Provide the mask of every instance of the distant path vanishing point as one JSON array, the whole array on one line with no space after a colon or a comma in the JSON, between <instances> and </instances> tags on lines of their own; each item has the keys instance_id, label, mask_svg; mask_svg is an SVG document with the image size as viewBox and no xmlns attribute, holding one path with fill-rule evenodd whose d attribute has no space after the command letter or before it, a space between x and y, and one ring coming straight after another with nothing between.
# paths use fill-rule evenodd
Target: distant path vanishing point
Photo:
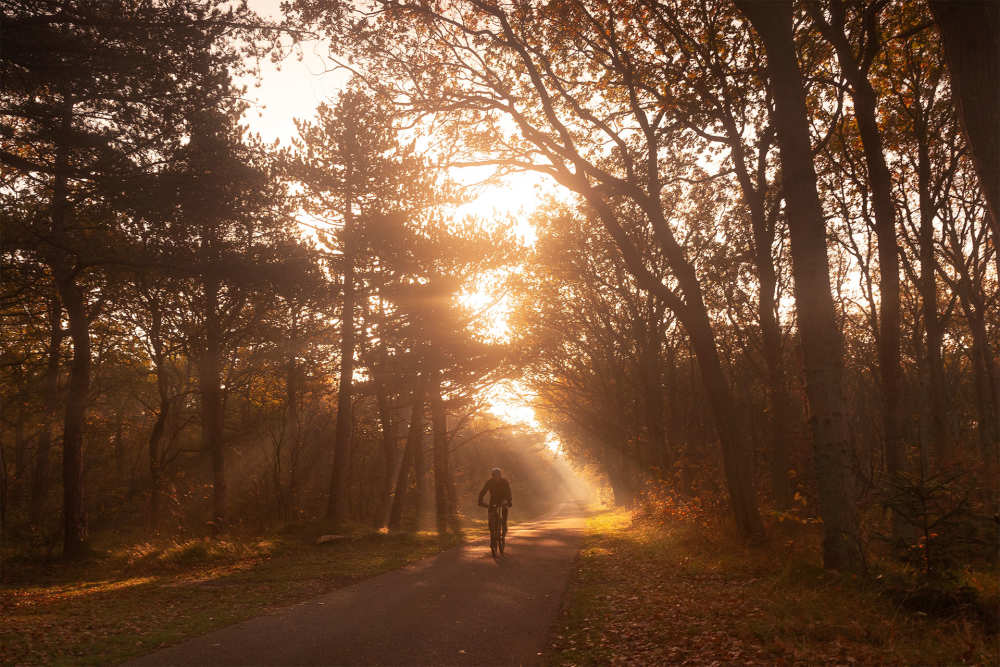
<instances>
[{"instance_id":1,"label":"distant path vanishing point","mask_svg":"<svg viewBox=\"0 0 1000 667\"><path fill-rule=\"evenodd\" d=\"M559 607L583 533L584 516L574 503L567 503L544 519L511 527L505 556L493 560L486 537L396 570L335 591L324 596L267 614L152 653L126 664L137 666L162 665L524 665L538 662Z\"/></svg>"}]
</instances>

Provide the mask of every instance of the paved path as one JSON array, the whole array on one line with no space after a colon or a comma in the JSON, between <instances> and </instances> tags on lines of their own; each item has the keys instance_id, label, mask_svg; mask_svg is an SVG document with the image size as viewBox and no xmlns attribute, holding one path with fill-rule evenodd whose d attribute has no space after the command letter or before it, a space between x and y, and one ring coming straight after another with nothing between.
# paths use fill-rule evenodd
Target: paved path
<instances>
[{"instance_id":1,"label":"paved path","mask_svg":"<svg viewBox=\"0 0 1000 667\"><path fill-rule=\"evenodd\" d=\"M130 665L521 665L537 663L552 622L557 614L582 534L583 517L574 505L567 504L544 520L511 526L505 556L493 560L486 541L480 540L303 603L208 634L135 660Z\"/></svg>"}]
</instances>

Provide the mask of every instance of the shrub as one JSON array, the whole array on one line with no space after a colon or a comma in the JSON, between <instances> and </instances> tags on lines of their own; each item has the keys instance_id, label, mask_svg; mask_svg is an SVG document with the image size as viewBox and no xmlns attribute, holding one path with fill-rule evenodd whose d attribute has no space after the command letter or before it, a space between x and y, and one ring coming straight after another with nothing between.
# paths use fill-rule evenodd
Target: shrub
<instances>
[{"instance_id":1,"label":"shrub","mask_svg":"<svg viewBox=\"0 0 1000 667\"><path fill-rule=\"evenodd\" d=\"M995 560L999 536L997 519L974 512L970 500L971 488L962 473L947 473L924 478L911 475L897 475L885 484L881 499L882 505L893 512L907 529L892 539L881 536L891 542L898 556L916 568L927 578L952 577L961 566L974 562Z\"/></svg>"}]
</instances>

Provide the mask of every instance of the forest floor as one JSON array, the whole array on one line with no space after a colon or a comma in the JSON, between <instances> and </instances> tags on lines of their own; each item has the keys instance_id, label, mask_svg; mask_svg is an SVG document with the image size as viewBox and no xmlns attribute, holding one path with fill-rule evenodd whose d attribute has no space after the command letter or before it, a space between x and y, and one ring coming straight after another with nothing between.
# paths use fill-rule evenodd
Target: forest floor
<instances>
[{"instance_id":1,"label":"forest floor","mask_svg":"<svg viewBox=\"0 0 1000 667\"><path fill-rule=\"evenodd\" d=\"M322 545L315 544L316 535L307 530L260 539L228 539L149 542L113 550L77 565L8 563L0 593L0 665L42 664L49 665L117 664L127 658L274 610L403 566L457 545L461 538L452 536L441 541L435 533L357 534Z\"/></svg>"},{"instance_id":2,"label":"forest floor","mask_svg":"<svg viewBox=\"0 0 1000 667\"><path fill-rule=\"evenodd\" d=\"M682 523L665 525L634 522L627 511L605 511L591 516L571 581L545 657L551 665L636 664L959 664L998 664L1000 657L997 635L987 635L979 621L969 617L941 618L904 610L881 592L879 582L825 571L811 553L775 539L768 545L750 547L725 538L720 532Z\"/></svg>"}]
</instances>

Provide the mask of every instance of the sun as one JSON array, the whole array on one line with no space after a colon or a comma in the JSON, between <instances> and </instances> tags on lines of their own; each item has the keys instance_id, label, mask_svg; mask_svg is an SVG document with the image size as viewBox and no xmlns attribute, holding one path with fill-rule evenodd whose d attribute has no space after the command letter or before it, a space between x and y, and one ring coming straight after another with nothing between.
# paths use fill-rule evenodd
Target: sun
<instances>
[{"instance_id":1,"label":"sun","mask_svg":"<svg viewBox=\"0 0 1000 667\"><path fill-rule=\"evenodd\" d=\"M488 225L507 226L521 244L528 247L533 246L537 239L537 232L531 221L532 214L553 187L548 178L534 172L520 172L484 181L490 177L480 169L464 168L451 169L451 178L468 189L472 197L468 202L456 208L456 216L474 218Z\"/></svg>"}]
</instances>

